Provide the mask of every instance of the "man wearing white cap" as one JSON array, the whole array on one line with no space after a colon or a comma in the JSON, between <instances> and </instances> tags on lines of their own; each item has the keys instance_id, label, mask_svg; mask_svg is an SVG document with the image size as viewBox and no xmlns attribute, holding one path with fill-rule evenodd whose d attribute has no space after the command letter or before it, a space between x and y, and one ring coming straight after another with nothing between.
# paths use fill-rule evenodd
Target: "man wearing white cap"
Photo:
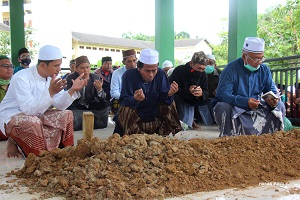
<instances>
[{"instance_id":1,"label":"man wearing white cap","mask_svg":"<svg viewBox=\"0 0 300 200\"><path fill-rule=\"evenodd\" d=\"M214 108L215 119L220 129L220 137L224 136L239 135L258 135L266 133L272 133L284 129L284 125L283 121L285 114L285 108L279 97L277 98L269 96L265 98L261 98L262 94L271 91L276 94L278 94L277 87L272 79L272 75L269 67L262 63L264 60L264 47L265 43L263 39L255 37L247 37L244 42L242 54L242 57L229 63L224 69L221 74L216 96L218 102Z\"/></svg>"},{"instance_id":2,"label":"man wearing white cap","mask_svg":"<svg viewBox=\"0 0 300 200\"><path fill-rule=\"evenodd\" d=\"M74 145L73 117L72 112L65 110L78 96L77 91L81 89L86 83L82 78L83 74L73 81L73 86L67 91L63 91L66 86L66 81L56 77L59 73L62 62L62 55L60 49L54 46L47 45L40 48L39 52L37 65L21 71L14 75L10 83L10 86L5 97L1 103L0 108L0 130L8 136L7 149L7 157L18 157L21 153L26 157L29 153L33 153L37 155L43 150L51 150L55 148ZM54 105L55 109L51 109ZM18 151L18 146L20 151Z\"/></svg>"},{"instance_id":3,"label":"man wearing white cap","mask_svg":"<svg viewBox=\"0 0 300 200\"><path fill-rule=\"evenodd\" d=\"M169 83L167 77L162 69L158 68L159 54L156 50L150 49L142 49L139 59L137 63L137 68L126 71L123 75L121 93L119 101L121 105L117 116L116 125L114 132L121 135L125 135L145 133L150 134L169 135L170 133L175 134L181 130L181 127L173 100L173 96L178 90L178 86L176 82Z\"/></svg>"},{"instance_id":4,"label":"man wearing white cap","mask_svg":"<svg viewBox=\"0 0 300 200\"><path fill-rule=\"evenodd\" d=\"M165 62L164 60L162 67L164 71L166 74L167 75L168 70L172 68L173 68L173 63L171 61L167 60Z\"/></svg>"}]
</instances>

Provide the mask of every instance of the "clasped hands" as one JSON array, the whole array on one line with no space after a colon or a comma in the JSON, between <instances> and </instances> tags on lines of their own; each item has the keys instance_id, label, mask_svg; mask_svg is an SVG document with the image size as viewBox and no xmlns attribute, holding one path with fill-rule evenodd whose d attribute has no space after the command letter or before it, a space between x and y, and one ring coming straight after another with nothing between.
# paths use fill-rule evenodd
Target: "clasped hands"
<instances>
[{"instance_id":1,"label":"clasped hands","mask_svg":"<svg viewBox=\"0 0 300 200\"><path fill-rule=\"evenodd\" d=\"M189 87L189 89L190 93L197 97L199 97L203 95L202 88L199 86L193 85Z\"/></svg>"},{"instance_id":2,"label":"clasped hands","mask_svg":"<svg viewBox=\"0 0 300 200\"><path fill-rule=\"evenodd\" d=\"M135 91L134 94L134 99L137 101L143 101L145 98L145 96L142 89L139 89ZM170 89L168 93L168 96L171 96L175 94L178 90L178 84L174 81L173 81L170 86Z\"/></svg>"}]
</instances>

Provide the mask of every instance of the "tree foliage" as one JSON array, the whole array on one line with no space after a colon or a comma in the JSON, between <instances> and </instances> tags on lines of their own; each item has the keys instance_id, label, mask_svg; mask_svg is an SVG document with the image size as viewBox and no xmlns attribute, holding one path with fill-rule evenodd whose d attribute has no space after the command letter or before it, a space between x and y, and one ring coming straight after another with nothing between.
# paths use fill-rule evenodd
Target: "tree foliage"
<instances>
[{"instance_id":1,"label":"tree foliage","mask_svg":"<svg viewBox=\"0 0 300 200\"><path fill-rule=\"evenodd\" d=\"M154 42L155 40L155 36L148 36L142 33L139 33L135 35L130 32L126 32L128 33L123 33L122 36L122 38L125 38L137 40L149 41Z\"/></svg>"},{"instance_id":2,"label":"tree foliage","mask_svg":"<svg viewBox=\"0 0 300 200\"><path fill-rule=\"evenodd\" d=\"M180 33L176 33L175 31L175 39L180 40L185 39L189 39L190 38L190 34L186 32L182 31Z\"/></svg>"},{"instance_id":3,"label":"tree foliage","mask_svg":"<svg viewBox=\"0 0 300 200\"><path fill-rule=\"evenodd\" d=\"M130 33L132 32L122 33L122 38L127 38L129 39L140 40L154 42L155 42L155 36L148 36L142 33L135 34L137 35ZM190 34L186 32L182 31L179 33L175 33L174 36L175 39L188 39L190 38Z\"/></svg>"},{"instance_id":4,"label":"tree foliage","mask_svg":"<svg viewBox=\"0 0 300 200\"><path fill-rule=\"evenodd\" d=\"M0 55L11 55L11 43L10 32L8 31L1 30L0 33ZM25 43L31 55L34 60L33 55L35 55L37 52L36 48L38 44L39 43L34 42L32 38L32 33L33 35L34 29L31 27L33 26L26 26L25 29Z\"/></svg>"},{"instance_id":5,"label":"tree foliage","mask_svg":"<svg viewBox=\"0 0 300 200\"><path fill-rule=\"evenodd\" d=\"M300 0L288 0L285 6L279 5L275 7L270 9L264 14L258 15L258 36L264 39L266 43L266 49L265 56L268 58L275 58L288 56L295 55L300 53L300 31L300 23L299 19L300 15Z\"/></svg>"}]
</instances>

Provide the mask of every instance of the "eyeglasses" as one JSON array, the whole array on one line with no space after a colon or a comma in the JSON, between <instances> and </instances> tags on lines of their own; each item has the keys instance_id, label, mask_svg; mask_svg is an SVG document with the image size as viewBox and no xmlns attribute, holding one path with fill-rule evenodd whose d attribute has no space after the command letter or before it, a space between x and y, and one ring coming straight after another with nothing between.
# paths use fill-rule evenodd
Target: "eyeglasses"
<instances>
[{"instance_id":1,"label":"eyeglasses","mask_svg":"<svg viewBox=\"0 0 300 200\"><path fill-rule=\"evenodd\" d=\"M6 69L10 69L8 68L14 69L16 67L12 64L8 65L10 64L2 64L4 65L0 65L2 67Z\"/></svg>"},{"instance_id":2,"label":"eyeglasses","mask_svg":"<svg viewBox=\"0 0 300 200\"><path fill-rule=\"evenodd\" d=\"M266 60L264 56L261 58L252 58L247 54L246 54L248 58L254 62L255 63L261 63L265 61Z\"/></svg>"}]
</instances>

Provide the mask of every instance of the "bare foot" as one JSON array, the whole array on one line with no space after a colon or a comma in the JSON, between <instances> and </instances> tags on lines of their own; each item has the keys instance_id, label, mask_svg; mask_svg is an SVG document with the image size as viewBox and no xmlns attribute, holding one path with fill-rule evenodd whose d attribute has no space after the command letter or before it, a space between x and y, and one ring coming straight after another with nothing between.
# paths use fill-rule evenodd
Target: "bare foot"
<instances>
[{"instance_id":1,"label":"bare foot","mask_svg":"<svg viewBox=\"0 0 300 200\"><path fill-rule=\"evenodd\" d=\"M17 146L12 138L8 137L7 144L6 142L7 157L10 158L14 158L21 157L22 155L19 151Z\"/></svg>"},{"instance_id":2,"label":"bare foot","mask_svg":"<svg viewBox=\"0 0 300 200\"><path fill-rule=\"evenodd\" d=\"M203 129L199 126L199 125L194 122L193 122L192 126L193 130L199 130L199 131Z\"/></svg>"}]
</instances>

